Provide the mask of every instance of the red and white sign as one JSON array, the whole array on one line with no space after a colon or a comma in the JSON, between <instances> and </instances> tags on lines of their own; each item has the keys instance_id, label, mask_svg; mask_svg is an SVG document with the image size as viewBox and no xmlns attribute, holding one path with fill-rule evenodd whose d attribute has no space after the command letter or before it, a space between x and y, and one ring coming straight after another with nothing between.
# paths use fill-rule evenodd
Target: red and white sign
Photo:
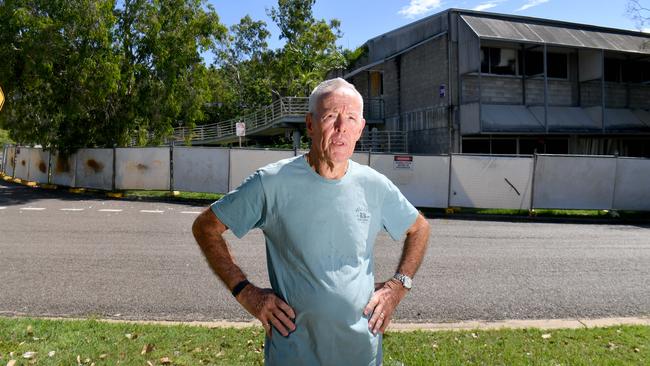
<instances>
[{"instance_id":1,"label":"red and white sign","mask_svg":"<svg viewBox=\"0 0 650 366\"><path fill-rule=\"evenodd\" d=\"M394 169L407 169L412 170L413 168L413 156L407 155L394 155L394 159L393 166Z\"/></svg>"}]
</instances>

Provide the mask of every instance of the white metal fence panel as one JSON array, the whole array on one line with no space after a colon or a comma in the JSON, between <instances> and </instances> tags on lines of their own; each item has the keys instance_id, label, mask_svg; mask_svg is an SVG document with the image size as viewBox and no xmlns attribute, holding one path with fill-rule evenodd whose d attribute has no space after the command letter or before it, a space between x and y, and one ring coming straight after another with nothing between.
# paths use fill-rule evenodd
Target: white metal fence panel
<instances>
[{"instance_id":1,"label":"white metal fence panel","mask_svg":"<svg viewBox=\"0 0 650 366\"><path fill-rule=\"evenodd\" d=\"M218 148L200 148L174 147L173 152L173 190L196 192L227 193L229 189L228 180L230 158L228 149Z\"/></svg>"},{"instance_id":2,"label":"white metal fence panel","mask_svg":"<svg viewBox=\"0 0 650 366\"><path fill-rule=\"evenodd\" d=\"M110 190L112 189L113 171L113 149L107 148L102 149L99 148L95 149L81 149L77 151L76 155L75 183L77 187Z\"/></svg>"},{"instance_id":3,"label":"white metal fence panel","mask_svg":"<svg viewBox=\"0 0 650 366\"><path fill-rule=\"evenodd\" d=\"M370 155L367 153L357 153L355 152L350 159L362 165L370 165Z\"/></svg>"},{"instance_id":4,"label":"white metal fence panel","mask_svg":"<svg viewBox=\"0 0 650 366\"><path fill-rule=\"evenodd\" d=\"M117 148L116 153L115 184L117 189L170 190L170 148Z\"/></svg>"},{"instance_id":5,"label":"white metal fence panel","mask_svg":"<svg viewBox=\"0 0 650 366\"><path fill-rule=\"evenodd\" d=\"M76 164L76 154L65 156L57 152L53 152L52 159L52 163L51 182L57 185L73 187L75 186Z\"/></svg>"},{"instance_id":6,"label":"white metal fence panel","mask_svg":"<svg viewBox=\"0 0 650 366\"><path fill-rule=\"evenodd\" d=\"M616 161L614 157L561 156L540 155L537 158L535 173L535 188L533 204L534 208L579 209L610 209L613 201Z\"/></svg>"},{"instance_id":7,"label":"white metal fence panel","mask_svg":"<svg viewBox=\"0 0 650 366\"><path fill-rule=\"evenodd\" d=\"M650 159L622 158L617 159L613 209L622 210L643 210L650 211Z\"/></svg>"},{"instance_id":8,"label":"white metal fence panel","mask_svg":"<svg viewBox=\"0 0 650 366\"><path fill-rule=\"evenodd\" d=\"M396 155L372 154L370 157L370 166L390 179L401 191L408 200L414 205L418 207L427 207L444 208L448 207L449 156L410 156L412 161L396 161L394 157L405 157L405 155Z\"/></svg>"},{"instance_id":9,"label":"white metal fence panel","mask_svg":"<svg viewBox=\"0 0 650 366\"><path fill-rule=\"evenodd\" d=\"M15 160L14 161L16 149L15 146L10 146L5 150L5 154L4 158L5 162L3 168L6 175L10 176L14 176Z\"/></svg>"},{"instance_id":10,"label":"white metal fence panel","mask_svg":"<svg viewBox=\"0 0 650 366\"><path fill-rule=\"evenodd\" d=\"M453 207L524 209L530 209L533 169L533 159L522 157L468 156L452 155L451 164L450 191L449 205Z\"/></svg>"},{"instance_id":11,"label":"white metal fence panel","mask_svg":"<svg viewBox=\"0 0 650 366\"><path fill-rule=\"evenodd\" d=\"M39 183L48 183L49 175L49 166L50 152L42 149L32 149L30 155L29 177L28 180L33 181Z\"/></svg>"},{"instance_id":12,"label":"white metal fence panel","mask_svg":"<svg viewBox=\"0 0 650 366\"><path fill-rule=\"evenodd\" d=\"M232 190L240 185L243 180L252 174L259 168L274 162L295 156L293 150L249 150L231 149L230 154L230 169L229 190Z\"/></svg>"},{"instance_id":13,"label":"white metal fence panel","mask_svg":"<svg viewBox=\"0 0 650 366\"><path fill-rule=\"evenodd\" d=\"M29 176L29 162L31 155L31 148L23 147L17 147L16 149L15 160L14 177L20 179L27 180Z\"/></svg>"}]
</instances>

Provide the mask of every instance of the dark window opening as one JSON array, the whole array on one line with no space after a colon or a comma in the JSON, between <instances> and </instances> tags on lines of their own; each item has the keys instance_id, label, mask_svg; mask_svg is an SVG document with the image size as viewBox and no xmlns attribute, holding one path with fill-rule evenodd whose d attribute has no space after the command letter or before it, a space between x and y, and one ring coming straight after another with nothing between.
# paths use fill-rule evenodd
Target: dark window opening
<instances>
[{"instance_id":1,"label":"dark window opening","mask_svg":"<svg viewBox=\"0 0 650 366\"><path fill-rule=\"evenodd\" d=\"M464 138L462 146L462 153L477 154L489 154L490 150L490 141L486 139L478 140L465 140Z\"/></svg>"},{"instance_id":2,"label":"dark window opening","mask_svg":"<svg viewBox=\"0 0 650 366\"><path fill-rule=\"evenodd\" d=\"M650 82L650 62L640 61L632 61L624 64L622 71L622 78L624 82L639 83Z\"/></svg>"},{"instance_id":3,"label":"dark window opening","mask_svg":"<svg viewBox=\"0 0 650 366\"><path fill-rule=\"evenodd\" d=\"M557 78L568 79L568 58L567 54L559 53L549 53L547 55L547 73L549 78ZM527 76L543 76L544 74L543 52L537 51L525 51L524 66L524 70L520 70L520 74L524 74Z\"/></svg>"},{"instance_id":4,"label":"dark window opening","mask_svg":"<svg viewBox=\"0 0 650 366\"><path fill-rule=\"evenodd\" d=\"M622 60L617 59L605 58L604 63L604 71L605 81L614 82L621 82L621 74L622 64L623 64Z\"/></svg>"},{"instance_id":5,"label":"dark window opening","mask_svg":"<svg viewBox=\"0 0 650 366\"><path fill-rule=\"evenodd\" d=\"M509 75L517 75L517 52L513 49L487 47L481 47L481 72L486 74Z\"/></svg>"},{"instance_id":6,"label":"dark window opening","mask_svg":"<svg viewBox=\"0 0 650 366\"><path fill-rule=\"evenodd\" d=\"M517 143L516 139L494 139L490 142L492 143L492 147L491 154L517 154Z\"/></svg>"}]
</instances>

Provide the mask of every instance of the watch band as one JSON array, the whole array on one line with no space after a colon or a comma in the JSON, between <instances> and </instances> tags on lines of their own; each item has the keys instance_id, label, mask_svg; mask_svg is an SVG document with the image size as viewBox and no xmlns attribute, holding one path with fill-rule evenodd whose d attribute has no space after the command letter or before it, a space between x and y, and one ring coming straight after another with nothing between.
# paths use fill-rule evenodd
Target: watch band
<instances>
[{"instance_id":1,"label":"watch band","mask_svg":"<svg viewBox=\"0 0 650 366\"><path fill-rule=\"evenodd\" d=\"M405 288L409 290L412 288L412 279L408 276L404 274L400 273L394 273L396 274L392 277L395 279L400 282L403 286Z\"/></svg>"}]
</instances>

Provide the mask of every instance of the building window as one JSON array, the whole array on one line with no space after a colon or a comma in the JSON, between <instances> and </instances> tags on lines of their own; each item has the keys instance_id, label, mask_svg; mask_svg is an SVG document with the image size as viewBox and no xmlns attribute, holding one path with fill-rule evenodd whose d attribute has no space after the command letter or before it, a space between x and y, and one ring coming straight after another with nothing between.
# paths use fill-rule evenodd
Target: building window
<instances>
[{"instance_id":1,"label":"building window","mask_svg":"<svg viewBox=\"0 0 650 366\"><path fill-rule=\"evenodd\" d=\"M547 52L547 69L548 77L553 78L568 79L568 54ZM519 73L529 76L544 76L543 52L529 50L525 52L524 64L525 62L525 70L523 70Z\"/></svg>"},{"instance_id":2,"label":"building window","mask_svg":"<svg viewBox=\"0 0 650 366\"><path fill-rule=\"evenodd\" d=\"M622 82L622 72L623 60L609 58L605 58L604 63L604 73L605 81L614 82Z\"/></svg>"},{"instance_id":3,"label":"building window","mask_svg":"<svg viewBox=\"0 0 650 366\"><path fill-rule=\"evenodd\" d=\"M503 48L481 47L481 72L486 74L507 75L517 75L517 51L513 49Z\"/></svg>"},{"instance_id":4,"label":"building window","mask_svg":"<svg viewBox=\"0 0 650 366\"><path fill-rule=\"evenodd\" d=\"M646 83L650 82L650 62L640 61L633 61L626 63L622 70L622 78L624 82L637 83Z\"/></svg>"}]
</instances>

